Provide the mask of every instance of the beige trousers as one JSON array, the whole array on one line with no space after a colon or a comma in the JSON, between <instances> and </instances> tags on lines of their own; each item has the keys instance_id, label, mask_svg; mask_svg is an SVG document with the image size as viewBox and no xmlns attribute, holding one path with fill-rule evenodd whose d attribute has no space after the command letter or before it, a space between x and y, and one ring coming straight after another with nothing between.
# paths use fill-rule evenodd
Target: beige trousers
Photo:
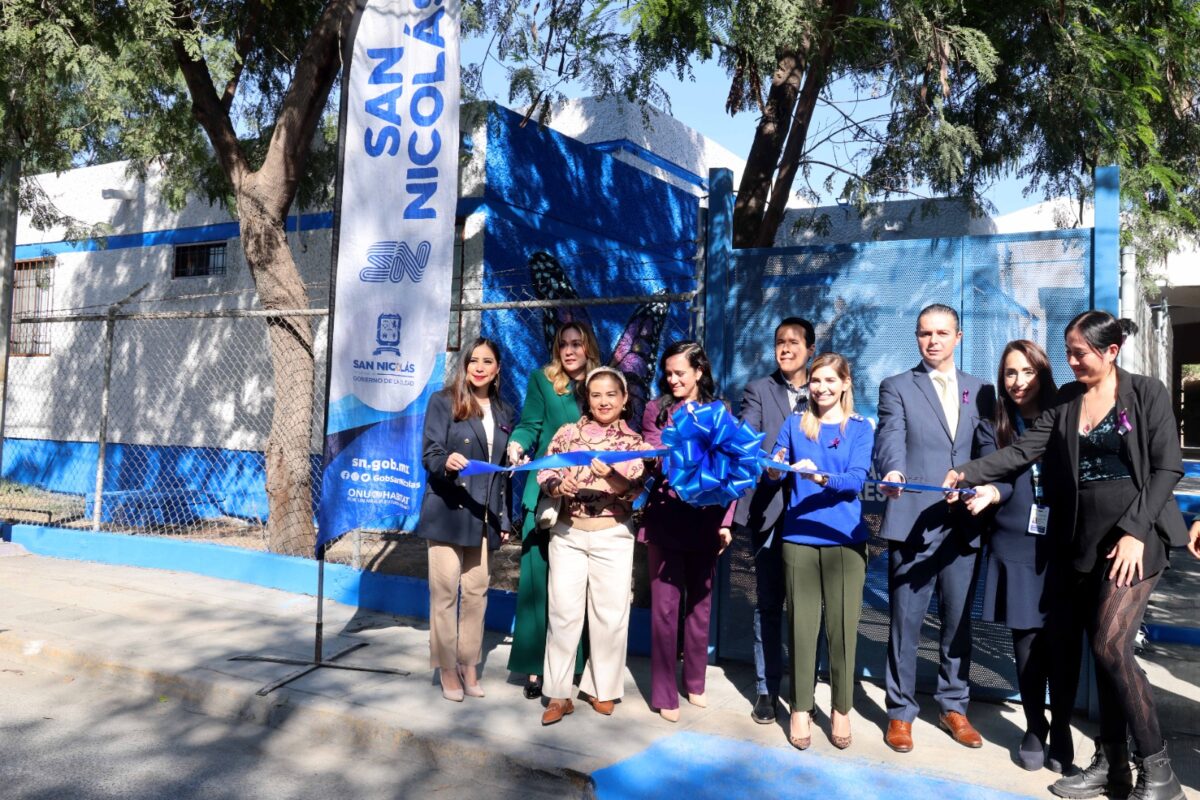
<instances>
[{"instance_id":1,"label":"beige trousers","mask_svg":"<svg viewBox=\"0 0 1200 800\"><path fill-rule=\"evenodd\" d=\"M453 670L457 664L476 665L481 657L484 617L489 579L488 549L485 542L481 547L468 547L429 541L428 550L430 605L430 646L432 667Z\"/></svg>"},{"instance_id":2,"label":"beige trousers","mask_svg":"<svg viewBox=\"0 0 1200 800\"><path fill-rule=\"evenodd\" d=\"M626 523L594 531L576 529L561 522L550 530L547 640L544 665L544 694L551 698L571 698L576 651L587 615L590 651L579 689L601 700L614 700L623 697L631 593L634 535Z\"/></svg>"}]
</instances>

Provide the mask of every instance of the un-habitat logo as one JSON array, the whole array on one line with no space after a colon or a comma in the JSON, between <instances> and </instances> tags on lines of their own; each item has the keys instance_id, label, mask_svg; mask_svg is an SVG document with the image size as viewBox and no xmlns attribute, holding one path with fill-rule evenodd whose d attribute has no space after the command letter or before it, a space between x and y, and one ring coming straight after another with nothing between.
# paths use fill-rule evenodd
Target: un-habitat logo
<instances>
[{"instance_id":1,"label":"un-habitat logo","mask_svg":"<svg viewBox=\"0 0 1200 800\"><path fill-rule=\"evenodd\" d=\"M430 241L420 241L414 251L406 241L381 241L368 248L367 260L370 265L362 269L359 274L360 281L371 283L400 283L406 275L412 283L421 282L429 260L432 248Z\"/></svg>"}]
</instances>

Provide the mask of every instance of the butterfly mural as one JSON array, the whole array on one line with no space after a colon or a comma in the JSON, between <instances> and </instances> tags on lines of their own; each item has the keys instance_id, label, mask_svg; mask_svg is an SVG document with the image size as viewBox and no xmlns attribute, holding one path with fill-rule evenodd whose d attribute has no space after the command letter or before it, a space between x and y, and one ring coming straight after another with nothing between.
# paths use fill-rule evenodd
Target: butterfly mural
<instances>
[{"instance_id":1,"label":"butterfly mural","mask_svg":"<svg viewBox=\"0 0 1200 800\"><path fill-rule=\"evenodd\" d=\"M668 301L652 300L637 306L614 344L608 364L624 373L628 384L631 414L630 425L639 431L643 410L651 395L651 389L662 332L668 311ZM538 299L560 301L561 305L543 309L542 327L547 353L553 348L554 336L560 325L570 321L584 321L595 330L585 306L562 302L581 299L556 256L540 250L531 256L528 262L535 294Z\"/></svg>"}]
</instances>

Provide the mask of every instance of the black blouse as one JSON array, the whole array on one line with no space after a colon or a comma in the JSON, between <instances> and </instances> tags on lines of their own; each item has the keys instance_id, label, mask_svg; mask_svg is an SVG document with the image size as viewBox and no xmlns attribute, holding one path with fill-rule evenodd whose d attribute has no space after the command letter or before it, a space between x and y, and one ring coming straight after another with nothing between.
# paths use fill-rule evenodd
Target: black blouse
<instances>
[{"instance_id":1,"label":"black blouse","mask_svg":"<svg viewBox=\"0 0 1200 800\"><path fill-rule=\"evenodd\" d=\"M1131 475L1130 469L1123 459L1121 451L1121 432L1118 427L1116 406L1092 429L1087 434L1080 434L1079 449L1079 483L1103 480L1129 479Z\"/></svg>"}]
</instances>

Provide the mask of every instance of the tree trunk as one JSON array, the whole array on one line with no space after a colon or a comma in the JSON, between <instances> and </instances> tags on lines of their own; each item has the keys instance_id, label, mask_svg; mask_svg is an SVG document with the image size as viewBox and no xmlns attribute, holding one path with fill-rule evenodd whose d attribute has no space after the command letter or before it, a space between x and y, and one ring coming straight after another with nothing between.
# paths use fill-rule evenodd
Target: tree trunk
<instances>
[{"instance_id":1,"label":"tree trunk","mask_svg":"<svg viewBox=\"0 0 1200 800\"><path fill-rule=\"evenodd\" d=\"M21 159L15 156L0 166L0 464L3 460L3 445L7 392L7 366L10 340L16 237L19 212L19 186L21 171Z\"/></svg>"},{"instance_id":2,"label":"tree trunk","mask_svg":"<svg viewBox=\"0 0 1200 800\"><path fill-rule=\"evenodd\" d=\"M268 337L274 376L274 411L265 456L269 516L267 525L269 549L273 552L308 556L316 543L313 521L313 481L310 451L312 438L314 381L313 337L309 317L287 317L268 319ZM306 291L286 239L283 219L267 210L271 204L262 202L266 197L274 201L274 190L260 173L245 180L237 196L242 244L263 308L277 310L303 309L309 307Z\"/></svg>"},{"instance_id":3,"label":"tree trunk","mask_svg":"<svg viewBox=\"0 0 1200 800\"><path fill-rule=\"evenodd\" d=\"M854 6L854 0L826 0L829 12L815 42L807 38L798 43L797 51L780 56L772 81L768 102L756 131L735 202L734 219L734 247L768 247L773 244L797 173L807 134L820 92L824 86L837 32Z\"/></svg>"},{"instance_id":4,"label":"tree trunk","mask_svg":"<svg viewBox=\"0 0 1200 800\"><path fill-rule=\"evenodd\" d=\"M796 106L787 142L780 160L778 174L771 189L771 194L758 234L756 245L760 247L771 247L781 223L799 166L808 131L820 93L826 82L837 31L842 25L854 5L854 0L833 0L829 15L822 28L817 45L817 51L810 59Z\"/></svg>"},{"instance_id":5,"label":"tree trunk","mask_svg":"<svg viewBox=\"0 0 1200 800\"><path fill-rule=\"evenodd\" d=\"M739 186L734 208L733 243L735 247L752 247L757 240L773 177L783 149L795 105L804 68L802 59L795 53L786 53L779 57L762 117L759 121Z\"/></svg>"}]
</instances>

